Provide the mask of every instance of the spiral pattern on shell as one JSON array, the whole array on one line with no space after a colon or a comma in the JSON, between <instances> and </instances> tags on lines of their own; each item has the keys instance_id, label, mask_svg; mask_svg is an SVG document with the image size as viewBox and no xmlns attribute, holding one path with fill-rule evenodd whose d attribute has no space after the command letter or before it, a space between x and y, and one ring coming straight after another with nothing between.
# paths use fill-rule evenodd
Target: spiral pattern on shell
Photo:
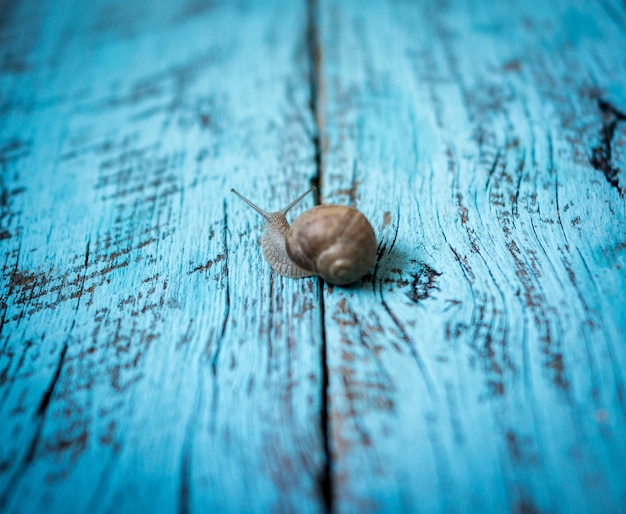
<instances>
[{"instance_id":1,"label":"spiral pattern on shell","mask_svg":"<svg viewBox=\"0 0 626 514\"><path fill-rule=\"evenodd\" d=\"M374 230L365 216L357 210L349 206L333 205L321 205L306 211L295 220L287 234L286 243L287 254L294 264L300 268L320 276L329 283L343 285L357 280L367 273L376 260L377 244Z\"/></svg>"}]
</instances>

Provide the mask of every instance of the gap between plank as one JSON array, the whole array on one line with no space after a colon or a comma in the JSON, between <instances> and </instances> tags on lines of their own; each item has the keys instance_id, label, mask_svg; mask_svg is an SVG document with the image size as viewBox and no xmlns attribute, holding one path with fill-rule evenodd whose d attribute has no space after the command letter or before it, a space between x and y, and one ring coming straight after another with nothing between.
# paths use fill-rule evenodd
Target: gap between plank
<instances>
[{"instance_id":1,"label":"gap between plank","mask_svg":"<svg viewBox=\"0 0 626 514\"><path fill-rule=\"evenodd\" d=\"M310 181L315 188L315 205L321 205L321 186L323 182L323 165L321 143L321 132L322 128L320 120L319 101L322 88L321 61L321 52L318 28L318 5L317 0L307 0L307 29L306 40L309 58L310 108L315 126L312 136L314 151L315 174ZM320 356L322 376L321 385L321 417L320 422L324 456L323 466L318 479L326 513L333 513L333 488L331 471L332 467L330 444L328 397L329 377L325 319L324 288L322 279L318 278L318 294L320 301L320 327L321 343Z\"/></svg>"}]
</instances>

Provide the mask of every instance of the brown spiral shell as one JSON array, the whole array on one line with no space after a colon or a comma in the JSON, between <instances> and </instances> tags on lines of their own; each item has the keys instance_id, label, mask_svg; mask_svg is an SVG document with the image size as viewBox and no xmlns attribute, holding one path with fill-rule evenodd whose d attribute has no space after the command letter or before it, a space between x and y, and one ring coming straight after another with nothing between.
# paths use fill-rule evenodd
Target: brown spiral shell
<instances>
[{"instance_id":1,"label":"brown spiral shell","mask_svg":"<svg viewBox=\"0 0 626 514\"><path fill-rule=\"evenodd\" d=\"M357 280L367 273L376 260L377 244L374 230L365 216L353 207L338 205L319 205L305 212L294 221L287 234L285 244L287 253L290 259L297 267L319 276L329 283L343 285Z\"/></svg>"}]
</instances>

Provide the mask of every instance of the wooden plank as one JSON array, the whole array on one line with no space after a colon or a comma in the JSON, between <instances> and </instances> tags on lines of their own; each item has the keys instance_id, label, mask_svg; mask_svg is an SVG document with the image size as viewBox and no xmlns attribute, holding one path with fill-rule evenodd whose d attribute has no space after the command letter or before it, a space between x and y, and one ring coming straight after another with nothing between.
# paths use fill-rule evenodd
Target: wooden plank
<instances>
[{"instance_id":1,"label":"wooden plank","mask_svg":"<svg viewBox=\"0 0 626 514\"><path fill-rule=\"evenodd\" d=\"M626 94L626 17L622 2L479 3L459 0L447 2L319 1L316 11L318 47L318 117L321 127L323 201L356 205L372 220L380 239L379 261L371 277L348 289L325 287L324 297L329 376L329 425L334 505L336 512L619 512L626 503L626 406L624 372L626 365L626 188L624 146Z\"/></svg>"},{"instance_id":2,"label":"wooden plank","mask_svg":"<svg viewBox=\"0 0 626 514\"><path fill-rule=\"evenodd\" d=\"M272 275L258 256L261 219L228 192L233 186L268 208L278 208L307 187L316 172L307 42L307 8L304 2L118 1L73 2L69 1L4 2L0 30L1 194L2 318L0 373L0 509L4 512L249 512L325 510L319 483L324 474L320 294L314 281L288 281Z\"/></svg>"},{"instance_id":3,"label":"wooden plank","mask_svg":"<svg viewBox=\"0 0 626 514\"><path fill-rule=\"evenodd\" d=\"M460 1L417 6L410 2L310 2L318 17L310 28L306 4L275 0L269 3L192 1L176 5L138 2L4 2L0 22L0 199L0 253L3 257L0 347L0 509L10 512L261 511L619 511L626 500L624 364L626 277L624 153L626 99L624 95L624 8L616 2L474 6ZM259 258L260 219L226 191L234 186L268 209L281 207L320 174L323 201L356 204L373 220L381 240L379 261L371 277L348 289L326 287L322 299L315 279L295 281L276 278ZM321 131L320 148L310 110L312 87ZM324 429L330 431L333 462L327 475ZM321 403L327 379L329 404Z\"/></svg>"}]
</instances>

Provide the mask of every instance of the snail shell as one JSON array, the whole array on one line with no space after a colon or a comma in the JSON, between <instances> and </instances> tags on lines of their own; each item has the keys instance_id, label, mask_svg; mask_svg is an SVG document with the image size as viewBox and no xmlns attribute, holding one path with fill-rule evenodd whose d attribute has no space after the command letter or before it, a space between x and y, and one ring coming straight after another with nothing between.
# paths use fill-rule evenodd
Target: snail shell
<instances>
[{"instance_id":1,"label":"snail shell","mask_svg":"<svg viewBox=\"0 0 626 514\"><path fill-rule=\"evenodd\" d=\"M343 285L359 279L368 271L375 262L377 247L376 238L372 226L364 215L352 207L340 205L321 205L308 210L296 219L288 232L286 240L286 251L291 261L298 267L321 277L329 283Z\"/></svg>"},{"instance_id":2,"label":"snail shell","mask_svg":"<svg viewBox=\"0 0 626 514\"><path fill-rule=\"evenodd\" d=\"M230 190L265 218L266 223L261 245L264 257L273 269L282 276L296 278L318 275L331 284L344 285L359 279L371 268L376 258L377 244L374 230L365 216L357 210L351 207L338 205L327 205L317 206L303 213L290 226L286 219L285 214L314 188L297 198L281 211L271 212L264 211L234 190Z\"/></svg>"}]
</instances>

